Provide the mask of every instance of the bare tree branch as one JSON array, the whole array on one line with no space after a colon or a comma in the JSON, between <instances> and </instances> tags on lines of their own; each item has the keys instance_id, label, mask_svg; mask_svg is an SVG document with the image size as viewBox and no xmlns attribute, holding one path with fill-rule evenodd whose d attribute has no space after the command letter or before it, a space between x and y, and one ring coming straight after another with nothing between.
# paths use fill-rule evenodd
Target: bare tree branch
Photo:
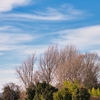
<instances>
[{"instance_id":1,"label":"bare tree branch","mask_svg":"<svg viewBox=\"0 0 100 100\"><path fill-rule=\"evenodd\" d=\"M25 61L23 61L22 65L16 68L16 71L19 78L23 84L26 89L31 83L33 83L34 80L33 79L34 65L36 61L35 54L35 52L33 55L28 57Z\"/></svg>"}]
</instances>

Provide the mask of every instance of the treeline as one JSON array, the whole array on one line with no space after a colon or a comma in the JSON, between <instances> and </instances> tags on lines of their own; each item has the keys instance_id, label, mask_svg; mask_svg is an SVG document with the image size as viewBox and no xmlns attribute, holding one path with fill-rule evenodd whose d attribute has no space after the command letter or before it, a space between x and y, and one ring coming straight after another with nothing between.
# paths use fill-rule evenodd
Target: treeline
<instances>
[{"instance_id":1,"label":"treeline","mask_svg":"<svg viewBox=\"0 0 100 100\"><path fill-rule=\"evenodd\" d=\"M5 85L1 100L100 100L100 88L94 89L96 88L88 89L84 86L79 84L77 80L76 80L72 82L68 81L64 81L64 82L61 88L59 89L51 85L46 83L47 82L38 82L35 84L31 83L27 89L25 90L27 91L21 91L19 86L14 84L15 83L10 83Z\"/></svg>"},{"instance_id":2,"label":"treeline","mask_svg":"<svg viewBox=\"0 0 100 100\"><path fill-rule=\"evenodd\" d=\"M89 100L90 96L91 95L95 97L96 97L100 96L99 93L100 92L99 89L100 85L99 81L100 65L100 58L98 54L94 53L82 53L78 50L76 48L74 45L68 45L64 47L60 48L56 45L52 45L54 46L49 46L47 50L42 54L40 56L36 56L36 54L35 53L27 58L26 60L22 62L21 66L17 67L16 70L18 76L23 85L20 85L24 88L25 92L22 92L22 90L20 95L23 97L22 94L25 95L26 100L84 100ZM96 94L97 92L97 95L94 95L93 92L93 88ZM5 100L13 100L13 99L2 99ZM76 87L76 84L78 81L78 85ZM31 99L30 98L32 96L34 97ZM75 84L75 80L77 80L77 81ZM15 99L14 100L18 100L19 99ZM63 84L66 83L67 85ZM36 98L40 97L39 98L39 99ZM4 90L5 92L5 87ZM73 88L72 90L70 89Z\"/></svg>"}]
</instances>

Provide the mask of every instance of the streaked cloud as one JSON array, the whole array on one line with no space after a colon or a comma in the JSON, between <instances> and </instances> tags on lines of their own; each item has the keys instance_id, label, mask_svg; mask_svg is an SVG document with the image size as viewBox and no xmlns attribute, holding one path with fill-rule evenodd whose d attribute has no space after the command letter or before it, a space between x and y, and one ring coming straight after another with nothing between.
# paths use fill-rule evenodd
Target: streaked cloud
<instances>
[{"instance_id":1,"label":"streaked cloud","mask_svg":"<svg viewBox=\"0 0 100 100\"><path fill-rule=\"evenodd\" d=\"M84 11L82 11L75 9L73 6L66 4L64 5L63 5L58 8L53 8L49 7L44 10L40 11L34 11L34 13L22 13L24 14L19 13L15 13L5 14L7 15L3 14L0 16L3 17L3 20L18 20L23 21L27 20L30 21L28 20L34 21L38 20L51 21L56 21L71 20L79 20L80 17L80 20L82 16L85 15L86 12Z\"/></svg>"},{"instance_id":2,"label":"streaked cloud","mask_svg":"<svg viewBox=\"0 0 100 100\"><path fill-rule=\"evenodd\" d=\"M3 89L6 84L12 82L10 83L14 83L18 85L19 85L19 82L17 78L13 77L6 77L2 76L4 77L0 77L1 82L0 85L0 92L3 92ZM4 73L4 75L5 75L5 74Z\"/></svg>"},{"instance_id":3,"label":"streaked cloud","mask_svg":"<svg viewBox=\"0 0 100 100\"><path fill-rule=\"evenodd\" d=\"M12 27L10 26L0 26L0 31L3 31L8 29Z\"/></svg>"},{"instance_id":4,"label":"streaked cloud","mask_svg":"<svg viewBox=\"0 0 100 100\"><path fill-rule=\"evenodd\" d=\"M25 45L26 45L26 43L30 42L37 38L38 37L34 34L29 34L28 32L27 34L25 30L21 30L19 27L9 26L4 26L0 27L0 51L10 50L14 50L19 49Z\"/></svg>"},{"instance_id":5,"label":"streaked cloud","mask_svg":"<svg viewBox=\"0 0 100 100\"><path fill-rule=\"evenodd\" d=\"M35 39L35 36L27 34L6 34L8 33L4 34L6 33L2 34L0 32L0 51L11 50L15 50L21 48L22 44L27 43L25 42L29 42Z\"/></svg>"},{"instance_id":6,"label":"streaked cloud","mask_svg":"<svg viewBox=\"0 0 100 100\"><path fill-rule=\"evenodd\" d=\"M39 55L45 52L45 51L48 47L48 45L38 45L34 46L33 44L33 46L32 45L28 46L27 48L27 46L19 50L24 51L21 53L30 55L32 54L35 53L38 55Z\"/></svg>"},{"instance_id":7,"label":"streaked cloud","mask_svg":"<svg viewBox=\"0 0 100 100\"><path fill-rule=\"evenodd\" d=\"M92 48L94 49L89 51L93 53L94 53L94 52L98 54L100 57L100 49L98 48Z\"/></svg>"},{"instance_id":8,"label":"streaked cloud","mask_svg":"<svg viewBox=\"0 0 100 100\"><path fill-rule=\"evenodd\" d=\"M65 45L69 43L75 44L76 46L82 50L83 48L83 50L86 49L90 49L90 48L94 49L95 46L100 45L100 38L99 40L100 34L100 25L94 25L96 26L91 26L85 27L74 29L61 30L61 31L55 33L59 34L58 39L54 39L53 42L56 43L60 44L61 45Z\"/></svg>"},{"instance_id":9,"label":"streaked cloud","mask_svg":"<svg viewBox=\"0 0 100 100\"><path fill-rule=\"evenodd\" d=\"M0 56L4 54L0 52Z\"/></svg>"},{"instance_id":10,"label":"streaked cloud","mask_svg":"<svg viewBox=\"0 0 100 100\"><path fill-rule=\"evenodd\" d=\"M34 39L36 37L29 34L14 34L6 33L2 34L1 32L0 37L0 44L14 44L24 42L30 41Z\"/></svg>"},{"instance_id":11,"label":"streaked cloud","mask_svg":"<svg viewBox=\"0 0 100 100\"><path fill-rule=\"evenodd\" d=\"M1 69L0 72L1 76L0 74L0 82L1 80L0 87L0 93L2 91L3 85L5 85L7 83L11 82L18 83L18 79L16 78L15 77L15 70L9 69L10 70L5 69L7 70L4 69Z\"/></svg>"},{"instance_id":12,"label":"streaked cloud","mask_svg":"<svg viewBox=\"0 0 100 100\"><path fill-rule=\"evenodd\" d=\"M9 11L18 6L23 6L29 3L31 1L29 0L0 0L0 12L5 12Z\"/></svg>"},{"instance_id":13,"label":"streaked cloud","mask_svg":"<svg viewBox=\"0 0 100 100\"><path fill-rule=\"evenodd\" d=\"M2 74L6 74L4 75L9 74L15 74L15 70L0 70L1 75Z\"/></svg>"}]
</instances>

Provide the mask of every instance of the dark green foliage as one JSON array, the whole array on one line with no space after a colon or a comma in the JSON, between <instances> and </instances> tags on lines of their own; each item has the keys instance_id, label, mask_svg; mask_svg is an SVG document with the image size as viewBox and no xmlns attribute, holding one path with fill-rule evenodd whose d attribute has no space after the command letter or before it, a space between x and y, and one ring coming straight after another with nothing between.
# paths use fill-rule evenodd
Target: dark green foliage
<instances>
[{"instance_id":1,"label":"dark green foliage","mask_svg":"<svg viewBox=\"0 0 100 100\"><path fill-rule=\"evenodd\" d=\"M40 96L42 100L44 98L46 100L53 100L53 93L57 91L57 89L49 84L48 84L45 82L41 83L37 83L36 88L36 94L34 100L39 100Z\"/></svg>"},{"instance_id":2,"label":"dark green foliage","mask_svg":"<svg viewBox=\"0 0 100 100\"><path fill-rule=\"evenodd\" d=\"M39 81L36 85L32 84L27 88L26 92L27 96L26 100L45 100L43 99L48 100L53 100L53 93L57 91L57 89L49 84L45 83L47 82L39 83Z\"/></svg>"},{"instance_id":3,"label":"dark green foliage","mask_svg":"<svg viewBox=\"0 0 100 100\"><path fill-rule=\"evenodd\" d=\"M20 98L20 94L19 87L16 85L12 83L8 84L4 87L3 91L4 90L2 95L2 99L5 100L18 100Z\"/></svg>"},{"instance_id":4,"label":"dark green foliage","mask_svg":"<svg viewBox=\"0 0 100 100\"><path fill-rule=\"evenodd\" d=\"M40 94L36 94L33 100L44 100L43 96Z\"/></svg>"},{"instance_id":5,"label":"dark green foliage","mask_svg":"<svg viewBox=\"0 0 100 100\"><path fill-rule=\"evenodd\" d=\"M72 100L72 95L67 88L65 88L58 91L59 92L54 93L54 97L53 95L54 100Z\"/></svg>"},{"instance_id":6,"label":"dark green foliage","mask_svg":"<svg viewBox=\"0 0 100 100\"><path fill-rule=\"evenodd\" d=\"M74 90L73 99L71 100L89 100L90 98L90 94L89 94L87 89L82 87L81 88L77 88L75 92Z\"/></svg>"},{"instance_id":7,"label":"dark green foliage","mask_svg":"<svg viewBox=\"0 0 100 100\"><path fill-rule=\"evenodd\" d=\"M34 84L32 84L26 89L26 94L27 96L26 100L33 100L33 99L35 95L35 88Z\"/></svg>"}]
</instances>

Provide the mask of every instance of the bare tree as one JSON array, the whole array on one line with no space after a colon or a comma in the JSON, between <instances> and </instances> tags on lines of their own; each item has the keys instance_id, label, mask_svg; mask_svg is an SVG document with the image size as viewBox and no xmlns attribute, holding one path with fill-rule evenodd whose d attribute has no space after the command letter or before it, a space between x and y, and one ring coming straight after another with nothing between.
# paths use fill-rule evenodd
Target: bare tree
<instances>
[{"instance_id":1,"label":"bare tree","mask_svg":"<svg viewBox=\"0 0 100 100\"><path fill-rule=\"evenodd\" d=\"M16 68L16 71L19 78L23 84L25 88L26 89L30 84L34 82L33 75L34 69L34 65L36 61L35 54L33 54L33 55L28 57L25 61L23 61L22 65Z\"/></svg>"},{"instance_id":2,"label":"bare tree","mask_svg":"<svg viewBox=\"0 0 100 100\"><path fill-rule=\"evenodd\" d=\"M74 76L75 72L75 65L77 58L80 54L79 52L74 45L67 45L66 47L60 50L60 54L59 59L60 57L59 63L59 67L58 65L55 75L55 77L60 85L61 84L65 81L63 80L68 80L73 81L75 78L75 74Z\"/></svg>"},{"instance_id":3,"label":"bare tree","mask_svg":"<svg viewBox=\"0 0 100 100\"><path fill-rule=\"evenodd\" d=\"M38 68L37 70L36 68L34 72L34 66L36 60L35 55L35 54L29 57L23 62L21 66L16 69L18 75L20 79L26 88L32 83L37 82L41 82L45 81L47 83L59 84L61 86L64 81L66 80L71 81L78 80L80 84L89 85L87 86L91 85L91 87L96 86L96 85L98 82L100 71L100 57L95 53L87 53L83 54L78 51L74 45L68 45L64 48L59 49L57 45L52 45L54 46L49 46L48 49L40 56L37 66L38 64Z\"/></svg>"},{"instance_id":4,"label":"bare tree","mask_svg":"<svg viewBox=\"0 0 100 100\"><path fill-rule=\"evenodd\" d=\"M59 56L58 58L59 52L57 45L55 45L53 46L48 47L48 48L42 56L40 57L39 62L39 73L40 71L39 76L40 76L42 81L46 81L46 83L49 83L53 81L54 77L55 70L56 70L59 63L58 64L59 60Z\"/></svg>"},{"instance_id":5,"label":"bare tree","mask_svg":"<svg viewBox=\"0 0 100 100\"><path fill-rule=\"evenodd\" d=\"M88 88L97 87L100 76L100 57L95 53L86 53L84 56L84 66L85 72L84 70L85 74L84 72L84 78L83 82Z\"/></svg>"},{"instance_id":6,"label":"bare tree","mask_svg":"<svg viewBox=\"0 0 100 100\"><path fill-rule=\"evenodd\" d=\"M91 87L95 86L97 81L98 81L98 79L100 72L100 58L97 54L93 53L90 53L82 54L77 50L75 46L71 45L67 45L65 48L61 49L59 59L60 57L59 63L55 75L55 77L59 85L60 86L61 86L64 80L72 81L73 82L74 80L78 80L80 84L88 85L86 84L90 82L92 84L88 84L92 86L89 87Z\"/></svg>"}]
</instances>

